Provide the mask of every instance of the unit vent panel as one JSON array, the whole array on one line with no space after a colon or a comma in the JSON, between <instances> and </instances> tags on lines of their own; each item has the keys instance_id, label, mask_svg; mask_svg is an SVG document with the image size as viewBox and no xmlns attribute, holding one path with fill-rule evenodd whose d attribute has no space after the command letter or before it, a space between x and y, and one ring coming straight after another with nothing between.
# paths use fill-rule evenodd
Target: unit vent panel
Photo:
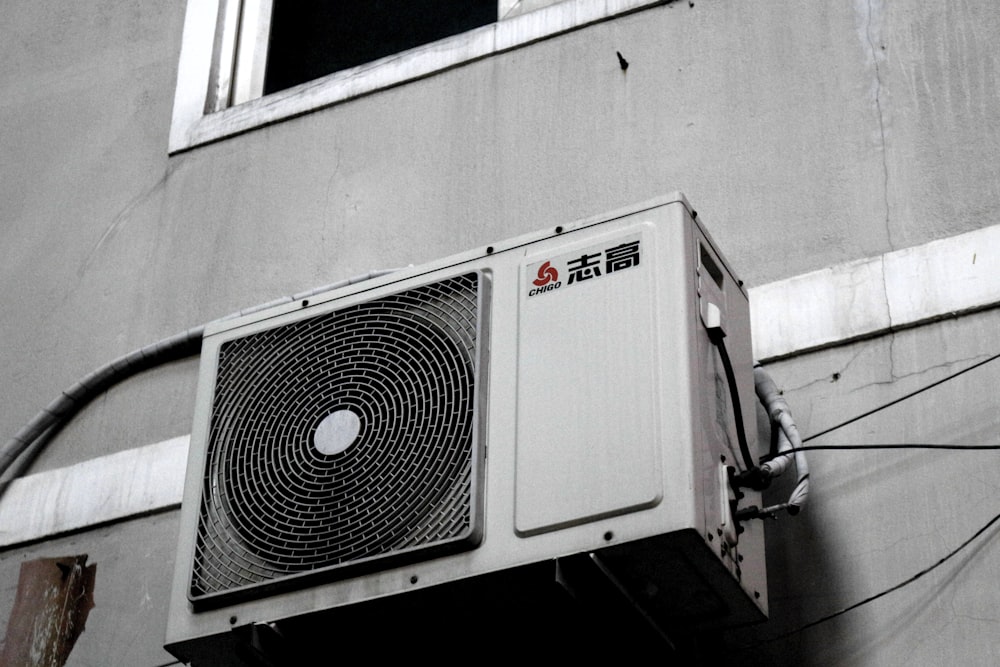
<instances>
[{"instance_id":1,"label":"unit vent panel","mask_svg":"<svg viewBox=\"0 0 1000 667\"><path fill-rule=\"evenodd\" d=\"M230 340L220 346L206 457L199 522L189 597L196 604L212 604L295 586L320 576L335 578L366 568L381 568L475 546L479 539L481 506L477 473L482 454L477 424L479 355L481 348L481 276L468 274Z\"/></svg>"}]
</instances>

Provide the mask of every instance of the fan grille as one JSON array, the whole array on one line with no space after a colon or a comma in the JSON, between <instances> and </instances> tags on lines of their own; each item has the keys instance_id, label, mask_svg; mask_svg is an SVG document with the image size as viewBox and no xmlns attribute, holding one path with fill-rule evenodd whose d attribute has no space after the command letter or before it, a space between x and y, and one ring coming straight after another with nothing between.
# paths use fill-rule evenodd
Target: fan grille
<instances>
[{"instance_id":1,"label":"fan grille","mask_svg":"<svg viewBox=\"0 0 1000 667\"><path fill-rule=\"evenodd\" d=\"M241 595L254 596L313 581L314 576L343 577L363 565L379 568L476 546L479 539L480 502L474 476L481 453L475 426L480 318L478 274L468 274L228 341L220 347L207 451L190 597L195 604ZM316 429L333 414L342 417L336 448L325 447Z\"/></svg>"}]
</instances>

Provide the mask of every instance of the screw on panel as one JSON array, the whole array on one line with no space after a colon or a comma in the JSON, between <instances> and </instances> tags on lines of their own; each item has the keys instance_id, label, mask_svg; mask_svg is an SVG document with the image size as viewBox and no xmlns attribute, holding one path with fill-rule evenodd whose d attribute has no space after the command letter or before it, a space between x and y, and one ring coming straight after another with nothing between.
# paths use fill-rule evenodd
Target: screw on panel
<instances>
[{"instance_id":1,"label":"screw on panel","mask_svg":"<svg viewBox=\"0 0 1000 667\"><path fill-rule=\"evenodd\" d=\"M307 300L303 300L301 303L302 307L306 307L309 305L309 301Z\"/></svg>"},{"instance_id":2,"label":"screw on panel","mask_svg":"<svg viewBox=\"0 0 1000 667\"><path fill-rule=\"evenodd\" d=\"M714 537L712 533L710 532L708 533L707 534L707 538L709 542L713 541L714 539Z\"/></svg>"},{"instance_id":3,"label":"screw on panel","mask_svg":"<svg viewBox=\"0 0 1000 667\"><path fill-rule=\"evenodd\" d=\"M417 575L412 575L410 578L410 583L412 584L416 584L418 581L419 580Z\"/></svg>"},{"instance_id":4,"label":"screw on panel","mask_svg":"<svg viewBox=\"0 0 1000 667\"><path fill-rule=\"evenodd\" d=\"M604 533L603 537L605 541L610 541L612 540L614 536L612 531L608 531Z\"/></svg>"},{"instance_id":5,"label":"screw on panel","mask_svg":"<svg viewBox=\"0 0 1000 667\"><path fill-rule=\"evenodd\" d=\"M754 594L755 599L759 599L761 596L759 592L758 591L754 591L753 596Z\"/></svg>"},{"instance_id":6,"label":"screw on panel","mask_svg":"<svg viewBox=\"0 0 1000 667\"><path fill-rule=\"evenodd\" d=\"M486 249L486 253L488 254L492 254L494 251L494 247L492 246L488 246Z\"/></svg>"},{"instance_id":7,"label":"screw on panel","mask_svg":"<svg viewBox=\"0 0 1000 667\"><path fill-rule=\"evenodd\" d=\"M236 624L238 620L237 616L234 615L229 618L229 622L232 626Z\"/></svg>"},{"instance_id":8,"label":"screw on panel","mask_svg":"<svg viewBox=\"0 0 1000 667\"><path fill-rule=\"evenodd\" d=\"M561 234L562 233L564 228L561 226L557 226L555 229L555 233L557 234Z\"/></svg>"}]
</instances>

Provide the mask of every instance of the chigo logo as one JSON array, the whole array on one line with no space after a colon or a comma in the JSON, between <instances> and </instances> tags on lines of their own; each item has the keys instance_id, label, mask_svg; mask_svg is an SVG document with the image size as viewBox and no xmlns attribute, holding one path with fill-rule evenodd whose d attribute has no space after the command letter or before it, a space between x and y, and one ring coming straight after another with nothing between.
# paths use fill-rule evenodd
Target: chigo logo
<instances>
[{"instance_id":1,"label":"chigo logo","mask_svg":"<svg viewBox=\"0 0 1000 667\"><path fill-rule=\"evenodd\" d=\"M641 236L632 235L617 240L616 245L606 246L593 246L547 260L538 265L536 273L537 277L531 280L534 287L528 291L527 296L534 297L564 287L559 275L568 275L565 287L572 287L595 280L602 280L608 276L640 266L641 262ZM558 270L552 263L559 265Z\"/></svg>"},{"instance_id":2,"label":"chigo logo","mask_svg":"<svg viewBox=\"0 0 1000 667\"><path fill-rule=\"evenodd\" d=\"M531 282L537 287L529 291L528 296L532 296L560 288L562 284L558 279L559 275L557 270L551 266L551 262L545 261L539 268L537 272L537 278Z\"/></svg>"}]
</instances>

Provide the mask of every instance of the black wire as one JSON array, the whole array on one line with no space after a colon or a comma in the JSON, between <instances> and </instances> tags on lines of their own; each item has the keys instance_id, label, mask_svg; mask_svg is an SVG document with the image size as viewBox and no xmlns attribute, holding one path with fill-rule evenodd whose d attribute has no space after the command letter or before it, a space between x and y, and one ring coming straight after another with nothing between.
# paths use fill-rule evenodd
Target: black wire
<instances>
[{"instance_id":1,"label":"black wire","mask_svg":"<svg viewBox=\"0 0 1000 667\"><path fill-rule=\"evenodd\" d=\"M709 329L709 337L718 349L725 373L730 393L737 433L739 448L747 471L753 470L756 466L751 453L744 427L740 398L733 367L725 346L721 329Z\"/></svg>"},{"instance_id":2,"label":"black wire","mask_svg":"<svg viewBox=\"0 0 1000 667\"><path fill-rule=\"evenodd\" d=\"M822 617L792 630L773 637L764 639L744 648L749 649L789 637L838 617L896 591L918 580L951 559L979 537L1000 520L1000 514L997 514L971 536L954 549L932 565L918 572L904 581L842 609ZM816 445L793 448L781 452L778 456L789 455L802 451L835 450L918 449L951 450L1000 450L1000 445L964 445L909 443L897 444L831 445ZM878 407L804 438L801 442L807 442L827 434L915 396L981 366L1000 358L999 353ZM765 458L769 460L777 457L769 455Z\"/></svg>"},{"instance_id":3,"label":"black wire","mask_svg":"<svg viewBox=\"0 0 1000 667\"><path fill-rule=\"evenodd\" d=\"M770 438L768 459L772 459L780 453L780 438L781 428L780 423L776 420L770 420Z\"/></svg>"},{"instance_id":4,"label":"black wire","mask_svg":"<svg viewBox=\"0 0 1000 667\"><path fill-rule=\"evenodd\" d=\"M781 456L789 455L800 452L823 450L889 450L912 449L949 450L969 450L973 451L1000 450L1000 445L971 445L949 444L903 443L901 444L872 444L850 445L813 445L787 449L776 455L767 455L761 458L761 462L772 460Z\"/></svg>"},{"instance_id":5,"label":"black wire","mask_svg":"<svg viewBox=\"0 0 1000 667\"><path fill-rule=\"evenodd\" d=\"M770 638L764 639L753 645L744 648L751 648L782 639L799 633L840 616L898 590L916 581L946 562L961 551L986 531L994 524L1000 521L1000 514L997 514L971 536L950 552L935 563L903 581L881 592L864 599L840 610L823 617L792 630Z\"/></svg>"},{"instance_id":6,"label":"black wire","mask_svg":"<svg viewBox=\"0 0 1000 667\"><path fill-rule=\"evenodd\" d=\"M804 438L801 442L807 442L883 410L946 382L974 369L1000 358L1000 352L957 372L932 383L924 387L902 396L890 402L878 407Z\"/></svg>"}]
</instances>

